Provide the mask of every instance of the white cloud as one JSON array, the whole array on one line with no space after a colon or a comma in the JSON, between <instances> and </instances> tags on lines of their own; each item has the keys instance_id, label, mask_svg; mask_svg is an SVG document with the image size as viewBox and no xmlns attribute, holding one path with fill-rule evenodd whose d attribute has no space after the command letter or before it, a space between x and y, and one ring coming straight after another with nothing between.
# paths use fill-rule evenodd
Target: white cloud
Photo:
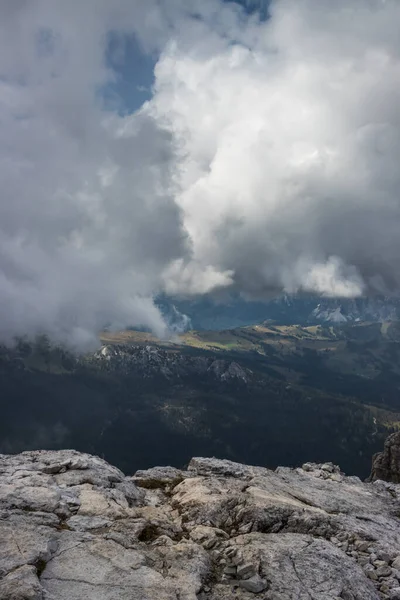
<instances>
[{"instance_id":1,"label":"white cloud","mask_svg":"<svg viewBox=\"0 0 400 600\"><path fill-rule=\"evenodd\" d=\"M170 293L200 294L231 285L248 295L303 289L327 295L355 296L371 289L398 291L400 282L399 263L400 172L397 165L400 146L400 47L397 28L400 18L400 5L394 0L340 0L334 3L323 0L275 0L270 7L271 20L245 19L238 6L215 0L119 1L93 0L56 3L47 0L20 0L0 5L0 338L40 331L79 342L90 340L106 322L118 327L136 323L153 327L162 336L166 327L151 297L162 289ZM108 33L135 34L146 51L160 53L155 72L155 95L136 114L124 117L103 109L100 91L116 77L104 61Z\"/></svg>"}]
</instances>

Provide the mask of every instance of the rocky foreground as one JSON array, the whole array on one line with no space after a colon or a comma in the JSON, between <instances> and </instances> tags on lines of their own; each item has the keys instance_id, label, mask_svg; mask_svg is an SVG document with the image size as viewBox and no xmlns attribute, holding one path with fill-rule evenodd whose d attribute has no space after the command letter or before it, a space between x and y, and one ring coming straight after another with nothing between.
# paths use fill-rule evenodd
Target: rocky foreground
<instances>
[{"instance_id":1,"label":"rocky foreground","mask_svg":"<svg viewBox=\"0 0 400 600\"><path fill-rule=\"evenodd\" d=\"M267 600L351 600L400 599L400 485L385 482L363 483L356 477L346 477L333 464L316 465L308 463L297 469L279 468L275 471L215 459L193 458L186 472L169 467L157 467L128 477L99 458L73 451L34 451L0 458L0 600L249 600L256 598Z\"/></svg>"}]
</instances>

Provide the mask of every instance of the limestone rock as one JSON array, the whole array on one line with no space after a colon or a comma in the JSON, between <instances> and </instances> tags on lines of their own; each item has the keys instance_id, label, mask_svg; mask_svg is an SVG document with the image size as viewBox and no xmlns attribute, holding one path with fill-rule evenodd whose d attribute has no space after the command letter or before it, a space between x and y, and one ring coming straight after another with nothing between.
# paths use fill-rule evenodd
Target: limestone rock
<instances>
[{"instance_id":1,"label":"limestone rock","mask_svg":"<svg viewBox=\"0 0 400 600\"><path fill-rule=\"evenodd\" d=\"M400 599L400 525L398 521L397 485L382 482L362 483L358 478L346 477L336 465L308 463L299 469L280 468L275 471L211 458L193 458L186 472L170 467L155 467L128 477L99 458L72 451L36 451L13 456L0 456L0 600L178 600L248 600L259 597L265 600L333 600L377 600L381 598Z\"/></svg>"},{"instance_id":2,"label":"limestone rock","mask_svg":"<svg viewBox=\"0 0 400 600\"><path fill-rule=\"evenodd\" d=\"M173 467L154 467L149 469L137 471L132 479L138 486L151 489L158 488L163 488L168 485L173 486L181 482L184 478L184 473L180 470Z\"/></svg>"},{"instance_id":3,"label":"limestone rock","mask_svg":"<svg viewBox=\"0 0 400 600\"><path fill-rule=\"evenodd\" d=\"M261 579L261 577L257 574L247 579L239 581L239 586L243 589L253 593L257 594L263 591L267 588L267 584L265 580Z\"/></svg>"},{"instance_id":4,"label":"limestone rock","mask_svg":"<svg viewBox=\"0 0 400 600\"><path fill-rule=\"evenodd\" d=\"M380 480L397 483L400 483L400 432L396 432L389 436L385 442L383 452L378 453L373 457L371 474L369 480L371 481Z\"/></svg>"},{"instance_id":5,"label":"limestone rock","mask_svg":"<svg viewBox=\"0 0 400 600\"><path fill-rule=\"evenodd\" d=\"M0 600L42 600L43 596L43 589L37 576L36 569L32 566L24 565L6 575L0 582Z\"/></svg>"}]
</instances>

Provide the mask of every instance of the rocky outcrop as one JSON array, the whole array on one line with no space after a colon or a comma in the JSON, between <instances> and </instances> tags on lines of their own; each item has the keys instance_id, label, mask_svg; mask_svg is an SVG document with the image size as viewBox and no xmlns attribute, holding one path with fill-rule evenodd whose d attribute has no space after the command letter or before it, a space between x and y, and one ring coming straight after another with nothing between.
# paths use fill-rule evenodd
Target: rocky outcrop
<instances>
[{"instance_id":1,"label":"rocky outcrop","mask_svg":"<svg viewBox=\"0 0 400 600\"><path fill-rule=\"evenodd\" d=\"M196 375L209 376L213 379L222 382L237 381L248 383L252 378L252 372L235 362L208 356L189 356L178 351L172 347L168 349L153 345L112 344L103 346L98 352L86 356L83 360L91 365L106 371L125 373L136 373L145 378L160 376L167 379L178 378Z\"/></svg>"},{"instance_id":2,"label":"rocky outcrop","mask_svg":"<svg viewBox=\"0 0 400 600\"><path fill-rule=\"evenodd\" d=\"M355 600L400 599L400 486L379 481L364 484L358 477L347 477L332 463L320 465L308 463L297 469L279 468L275 471L209 458L193 458L185 472L169 467L156 467L129 477L97 457L72 451L34 451L11 456L0 455L0 600L252 600Z\"/></svg>"},{"instance_id":3,"label":"rocky outcrop","mask_svg":"<svg viewBox=\"0 0 400 600\"><path fill-rule=\"evenodd\" d=\"M372 466L372 470L369 481L382 480L396 483L400 483L400 432L396 432L389 436L385 442L383 452L378 453L373 457Z\"/></svg>"}]
</instances>

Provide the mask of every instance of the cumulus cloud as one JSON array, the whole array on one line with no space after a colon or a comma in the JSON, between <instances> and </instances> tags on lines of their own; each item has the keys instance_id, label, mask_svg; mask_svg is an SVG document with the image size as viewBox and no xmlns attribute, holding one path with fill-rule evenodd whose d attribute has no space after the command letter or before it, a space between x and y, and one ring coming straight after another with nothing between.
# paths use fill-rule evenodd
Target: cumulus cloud
<instances>
[{"instance_id":1,"label":"cumulus cloud","mask_svg":"<svg viewBox=\"0 0 400 600\"><path fill-rule=\"evenodd\" d=\"M238 289L258 295L272 291L304 289L326 295L357 296L369 290L397 291L400 283L399 261L400 173L396 165L400 140L400 44L395 32L400 18L400 7L397 2L376 0L368 2L358 0L316 3L309 0L275 0L270 7L271 18L263 24L251 19L235 31L235 40L202 35L209 43L189 44L184 40L168 44L156 67L156 92L151 105L159 118L167 121L180 153L179 170L181 189L177 201L183 212L185 226L193 245L193 260L204 274L210 263L219 273L228 273Z\"/></svg>"},{"instance_id":2,"label":"cumulus cloud","mask_svg":"<svg viewBox=\"0 0 400 600\"><path fill-rule=\"evenodd\" d=\"M167 327L152 299L155 293L201 294L226 287L250 296L304 290L330 296L355 296L372 291L395 293L399 292L400 214L398 154L400 149L400 47L397 30L400 14L398 0L318 0L274 0L269 7L269 20L246 15L239 5L218 0L178 0L135 2L127 0L56 3L46 0L20 0L0 6L0 338L45 331L59 339L81 344L89 342L102 326L145 325L164 336ZM151 99L133 114L123 115L104 103L103 92L118 76L106 61L109 35L136 37L143 51L155 56L155 82Z\"/></svg>"}]
</instances>

